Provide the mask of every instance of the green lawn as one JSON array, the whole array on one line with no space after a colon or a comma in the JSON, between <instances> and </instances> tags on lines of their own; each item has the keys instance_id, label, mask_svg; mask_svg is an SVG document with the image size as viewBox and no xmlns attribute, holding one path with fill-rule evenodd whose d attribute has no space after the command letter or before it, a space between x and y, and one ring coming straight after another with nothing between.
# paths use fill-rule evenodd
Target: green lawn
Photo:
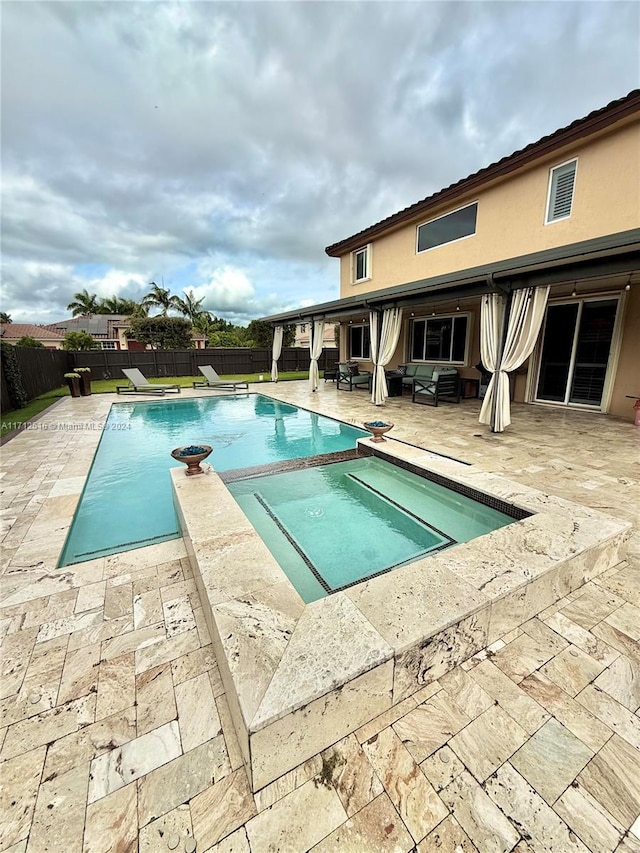
<instances>
[{"instance_id":1,"label":"green lawn","mask_svg":"<svg viewBox=\"0 0 640 853\"><path fill-rule=\"evenodd\" d=\"M0 436L5 435L23 424L27 424L34 418L62 397L69 396L69 389L65 386L48 392L32 401L24 408L8 412L3 412L1 425ZM114 393L117 385L126 385L126 379L111 379L107 380L92 380L92 393ZM191 388L194 380L202 379L202 376L189 376L171 377L167 376L160 379L149 379L150 383L167 384L178 384L182 387ZM280 381L302 380L308 378L308 371L279 373ZM251 374L222 376L223 379L252 382L259 383L259 374ZM265 380L270 376L265 372ZM265 381L265 385L270 384Z\"/></svg>"}]
</instances>

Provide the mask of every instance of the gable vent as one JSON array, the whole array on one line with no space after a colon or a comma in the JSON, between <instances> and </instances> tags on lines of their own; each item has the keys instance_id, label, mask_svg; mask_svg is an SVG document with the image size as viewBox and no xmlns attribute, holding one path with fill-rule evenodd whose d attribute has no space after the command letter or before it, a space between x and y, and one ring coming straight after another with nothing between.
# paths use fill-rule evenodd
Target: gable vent
<instances>
[{"instance_id":1,"label":"gable vent","mask_svg":"<svg viewBox=\"0 0 640 853\"><path fill-rule=\"evenodd\" d=\"M551 188L547 221L549 222L569 217L571 213L577 161L569 163L552 170L551 177Z\"/></svg>"}]
</instances>

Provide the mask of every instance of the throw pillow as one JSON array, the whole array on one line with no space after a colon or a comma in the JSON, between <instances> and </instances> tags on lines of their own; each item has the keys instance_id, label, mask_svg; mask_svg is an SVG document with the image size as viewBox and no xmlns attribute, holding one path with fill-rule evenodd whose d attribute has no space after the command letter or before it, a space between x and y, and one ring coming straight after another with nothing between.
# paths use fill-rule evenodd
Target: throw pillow
<instances>
[{"instance_id":1,"label":"throw pillow","mask_svg":"<svg viewBox=\"0 0 640 853\"><path fill-rule=\"evenodd\" d=\"M407 366L405 365L400 365L396 368L395 372L401 376L405 376L407 372Z\"/></svg>"},{"instance_id":2,"label":"throw pillow","mask_svg":"<svg viewBox=\"0 0 640 853\"><path fill-rule=\"evenodd\" d=\"M348 371L350 376L358 376L359 374L359 369L358 364L353 362L349 362L347 365Z\"/></svg>"}]
</instances>

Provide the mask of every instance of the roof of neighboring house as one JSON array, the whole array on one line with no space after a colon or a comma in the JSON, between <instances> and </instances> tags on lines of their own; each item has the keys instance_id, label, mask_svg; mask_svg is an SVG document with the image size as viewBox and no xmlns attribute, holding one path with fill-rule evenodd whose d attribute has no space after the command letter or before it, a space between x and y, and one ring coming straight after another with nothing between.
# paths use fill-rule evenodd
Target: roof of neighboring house
<instances>
[{"instance_id":1,"label":"roof of neighboring house","mask_svg":"<svg viewBox=\"0 0 640 853\"><path fill-rule=\"evenodd\" d=\"M96 314L89 316L80 316L48 325L44 328L60 332L62 337L68 331L84 331L99 340L118 340L117 329L129 327L129 315ZM193 340L206 340L206 336L192 332Z\"/></svg>"},{"instance_id":2,"label":"roof of neighboring house","mask_svg":"<svg viewBox=\"0 0 640 853\"><path fill-rule=\"evenodd\" d=\"M80 316L54 323L47 327L51 329L62 330L63 334L70 331L81 331L89 334L96 338L115 338L118 336L114 332L114 327L128 320L128 315L93 314L88 316Z\"/></svg>"},{"instance_id":3,"label":"roof of neighboring house","mask_svg":"<svg viewBox=\"0 0 640 853\"><path fill-rule=\"evenodd\" d=\"M43 326L34 324L8 323L0 324L0 335L3 339L8 340L19 339L23 337L28 336L38 339L40 338L50 340L64 339L64 333L55 330L47 326Z\"/></svg>"},{"instance_id":4,"label":"roof of neighboring house","mask_svg":"<svg viewBox=\"0 0 640 853\"><path fill-rule=\"evenodd\" d=\"M604 129L640 111L640 90L636 89L625 96L593 112L505 157L408 207L349 237L329 246L325 250L329 256L339 257L349 251L359 248L376 237L430 211L443 203L452 202L467 193L491 181L504 176L558 149Z\"/></svg>"}]
</instances>

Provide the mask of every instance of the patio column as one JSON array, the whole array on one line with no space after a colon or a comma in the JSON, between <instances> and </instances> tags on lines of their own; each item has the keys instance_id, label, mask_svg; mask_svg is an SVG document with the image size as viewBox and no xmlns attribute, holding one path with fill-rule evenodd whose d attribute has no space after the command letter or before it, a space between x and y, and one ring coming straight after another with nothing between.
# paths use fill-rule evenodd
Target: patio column
<instances>
[{"instance_id":1,"label":"patio column","mask_svg":"<svg viewBox=\"0 0 640 853\"><path fill-rule=\"evenodd\" d=\"M311 357L309 375L309 385L312 392L316 392L318 385L318 360L323 350L324 324L324 320L317 320L312 323L310 330L310 341L309 345Z\"/></svg>"},{"instance_id":2,"label":"patio column","mask_svg":"<svg viewBox=\"0 0 640 853\"><path fill-rule=\"evenodd\" d=\"M511 423L508 373L522 365L532 352L539 334L548 299L549 286L538 288L525 288L512 292L510 309L503 318L503 298L497 293L490 294L483 300L481 315L481 359L485 368L493 373L480 413L479 423L490 424L493 432L502 432ZM506 325L506 333L502 342L504 322Z\"/></svg>"},{"instance_id":3,"label":"patio column","mask_svg":"<svg viewBox=\"0 0 640 853\"><path fill-rule=\"evenodd\" d=\"M371 401L376 405L383 405L385 400L388 396L388 388L384 369L394 355L399 340L402 322L402 308L390 308L383 310L381 317L379 312L371 310L370 315L370 337L371 355L374 366Z\"/></svg>"},{"instance_id":4,"label":"patio column","mask_svg":"<svg viewBox=\"0 0 640 853\"><path fill-rule=\"evenodd\" d=\"M282 351L283 335L283 326L276 326L274 329L274 333L272 353L272 362L271 377L272 381L277 382L278 380L278 370L277 363Z\"/></svg>"}]
</instances>

